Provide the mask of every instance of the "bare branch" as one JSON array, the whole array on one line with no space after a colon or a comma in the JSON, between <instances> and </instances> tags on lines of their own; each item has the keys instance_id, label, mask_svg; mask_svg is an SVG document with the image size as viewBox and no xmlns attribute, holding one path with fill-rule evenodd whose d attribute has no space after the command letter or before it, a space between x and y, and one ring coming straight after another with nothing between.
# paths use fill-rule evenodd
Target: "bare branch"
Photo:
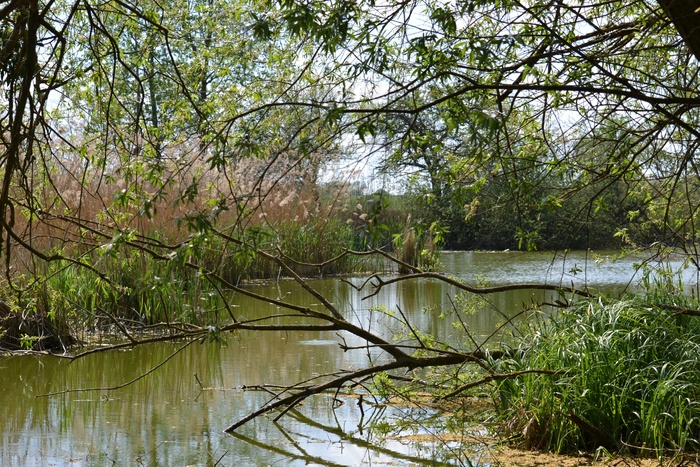
<instances>
[{"instance_id":1,"label":"bare branch","mask_svg":"<svg viewBox=\"0 0 700 467\"><path fill-rule=\"evenodd\" d=\"M468 383L460 386L454 390L447 394L443 395L435 400L445 400L456 396L469 389L495 381L499 381L518 378L523 375L530 374L539 374L554 375L561 374L561 371L547 370L539 370L534 369L530 370L524 370L522 371L504 374L491 374L479 380Z\"/></svg>"},{"instance_id":2,"label":"bare branch","mask_svg":"<svg viewBox=\"0 0 700 467\"><path fill-rule=\"evenodd\" d=\"M410 370L417 368L423 368L457 364L475 358L470 354L457 355L417 358L409 357L409 358L350 372L346 372L328 382L309 387L299 392L275 401L270 402L228 427L225 431L230 433L246 423L268 412L291 405L296 405L302 400L330 389L341 388L346 382L379 373L402 368Z\"/></svg>"},{"instance_id":3,"label":"bare branch","mask_svg":"<svg viewBox=\"0 0 700 467\"><path fill-rule=\"evenodd\" d=\"M364 297L363 300L377 295L383 287L394 283L411 280L418 278L431 278L436 279L454 286L461 290L479 295L490 294L515 290L525 290L529 289L538 290L548 290L563 293L570 293L589 298L593 296L590 292L572 287L560 286L549 284L528 283L510 284L501 286L485 287L474 287L444 274L431 272L422 272L413 274L403 275L388 279L383 279L377 274L371 275L360 288L361 289L369 282L375 290L372 293ZM376 283L370 282L376 279Z\"/></svg>"}]
</instances>

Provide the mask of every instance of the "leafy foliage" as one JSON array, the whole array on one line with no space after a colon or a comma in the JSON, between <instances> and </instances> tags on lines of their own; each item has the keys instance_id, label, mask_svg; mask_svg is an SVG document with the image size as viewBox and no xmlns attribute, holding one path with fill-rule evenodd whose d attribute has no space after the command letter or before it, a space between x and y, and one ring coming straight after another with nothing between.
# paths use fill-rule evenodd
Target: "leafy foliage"
<instances>
[{"instance_id":1,"label":"leafy foliage","mask_svg":"<svg viewBox=\"0 0 700 467\"><path fill-rule=\"evenodd\" d=\"M629 450L643 454L662 456L666 453L698 449L700 411L696 382L700 374L695 355L699 350L697 318L682 316L639 299L626 299L615 302L597 301L584 302L533 330L512 353L513 357L498 362L498 369L513 372L536 368L545 368L555 371L554 375L531 374L500 383L495 392L495 401L502 414L503 428L511 435L520 435L527 446L564 452L581 449L594 450L601 446L611 451Z\"/></svg>"},{"instance_id":2,"label":"leafy foliage","mask_svg":"<svg viewBox=\"0 0 700 467\"><path fill-rule=\"evenodd\" d=\"M297 389L252 413L251 417L378 373L476 363L487 367L493 356L480 349L452 351L405 325L418 344L398 347L345 317L338 308L298 275L308 269L352 270L343 243L361 247L355 254L387 256L393 240L407 260L402 266L419 277L434 277L476 294L495 291L424 271L437 266L431 245L473 245L477 237L490 239L493 247L543 248L555 245L592 246L614 238L634 246L674 246L698 267L698 147L700 143L698 13L681 2L603 1L578 4L539 1L341 0L143 1L133 5L116 0L6 1L0 11L0 181L0 238L8 288L18 297L43 296L45 316L57 317L57 309L80 309L83 324L120 309L112 321L119 329L129 318L167 322L171 338L218 338L222 332L258 325L230 314L226 293L234 290L275 306L294 319L304 317L312 328L346 333L387 354L388 362L349 373L338 372L319 384ZM529 372L525 392L509 377L503 387L523 396L525 418L512 418L539 441L564 449L576 445L569 432L613 446L621 438L659 449L696 447L693 347L693 324L634 302L623 301L614 306L591 303L538 336L541 354L524 349L509 364L524 367L581 361L612 376L621 364L639 369L639 375L607 384L595 372L566 367L557 378ZM416 194L418 216L398 222L381 194L342 218L333 211L339 198L323 205L319 188L322 166L347 190L350 174L374 160L387 175ZM284 271L323 306L322 312L241 289L239 279L252 275L256 263L271 265L263 274ZM634 417L621 419L619 407L607 411L613 432L583 434L592 422L592 409L613 389L622 391ZM189 299L196 328L174 331L167 321L186 314ZM533 397L541 397L548 418L529 417ZM228 312L229 324L210 322L209 313L223 306ZM163 304L165 294L187 295L183 304ZM570 414L559 404L562 397L576 406ZM561 396L558 389L570 379L572 391ZM644 358L629 357L631 348L642 351ZM575 337L565 334L567 325L580 331ZM619 346L608 349L608 331ZM377 290L387 283L372 275ZM354 165L340 166L351 154Z\"/></svg>"}]
</instances>

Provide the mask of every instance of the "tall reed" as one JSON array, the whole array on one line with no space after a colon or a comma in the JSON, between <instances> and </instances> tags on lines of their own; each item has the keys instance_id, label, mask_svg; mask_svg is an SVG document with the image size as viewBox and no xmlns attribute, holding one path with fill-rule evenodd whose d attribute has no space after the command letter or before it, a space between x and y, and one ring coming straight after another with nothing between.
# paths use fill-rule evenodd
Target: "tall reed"
<instances>
[{"instance_id":1,"label":"tall reed","mask_svg":"<svg viewBox=\"0 0 700 467\"><path fill-rule=\"evenodd\" d=\"M177 321L206 325L225 319L223 299L216 288L199 271L184 267L179 261L155 259L147 253L122 245L119 251L106 253L103 248L81 256L82 261L93 264L94 271L63 260L46 263L32 275L35 284L26 296L36 303L33 308L58 322L67 324L74 332L100 330L113 325L116 319L137 324L169 323ZM261 243L256 247L274 254L282 250L288 258L284 260L295 273L305 276L342 273L354 270L357 264L353 258L346 257L322 267L309 265L327 261L341 254L346 246L352 243L352 230L345 224L335 220L322 223L282 222L274 229L258 229ZM276 264L249 250L226 242L220 237L213 235L199 245L193 245L192 254L198 256L203 265L234 284L247 279L272 278L287 274ZM23 304L19 308L28 309L28 304Z\"/></svg>"}]
</instances>

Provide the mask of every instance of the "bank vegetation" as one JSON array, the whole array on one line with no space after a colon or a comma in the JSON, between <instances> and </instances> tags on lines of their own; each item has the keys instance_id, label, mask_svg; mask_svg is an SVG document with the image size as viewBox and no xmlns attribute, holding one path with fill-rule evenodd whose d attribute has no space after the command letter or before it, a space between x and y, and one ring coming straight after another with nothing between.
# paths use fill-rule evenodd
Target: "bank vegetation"
<instances>
[{"instance_id":1,"label":"bank vegetation","mask_svg":"<svg viewBox=\"0 0 700 467\"><path fill-rule=\"evenodd\" d=\"M456 399L476 389L493 397L504 434L539 449L602 449L660 456L697 451L696 365L693 359L698 305L692 295L678 288L667 270L643 277L670 279L631 297L601 297L568 284L530 283L498 287L470 284L439 273L439 249L576 249L614 247L661 259L680 254L687 267L698 269L698 177L700 14L698 2L648 1L585 3L494 1L298 1L290 0L93 2L89 0L16 0L0 2L0 237L3 271L0 336L4 347L53 351L69 358L160 340L222 340L228 332L308 329L330 331L360 339L365 345L342 349L368 353L366 367L341 371L282 390L229 430L276 409L281 417L311 395L342 388L381 394L383 381L408 397L417 385L433 391L437 399ZM404 328L395 342L348 316L305 277L366 273L360 293L375 294L390 282L428 278L448 282L466 294L453 309L459 342L442 342L419 331L399 309L386 316ZM534 303L528 313L555 307L512 345L474 339L461 319L472 300L509 288L548 290L556 295L552 303ZM322 308L299 307L280 297L258 295L245 281L283 277L296 281ZM237 293L277 307L276 314L252 318L232 305ZM93 333L115 333L123 342L98 349L83 347ZM372 169L383 184L366 188L353 180Z\"/></svg>"}]
</instances>

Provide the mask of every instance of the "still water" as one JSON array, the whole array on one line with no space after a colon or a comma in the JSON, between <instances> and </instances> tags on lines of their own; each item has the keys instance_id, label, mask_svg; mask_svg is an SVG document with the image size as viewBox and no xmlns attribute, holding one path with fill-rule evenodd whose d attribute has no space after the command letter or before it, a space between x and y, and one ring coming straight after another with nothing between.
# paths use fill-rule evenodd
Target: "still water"
<instances>
[{"instance_id":1,"label":"still water","mask_svg":"<svg viewBox=\"0 0 700 467\"><path fill-rule=\"evenodd\" d=\"M167 359L182 343L145 345L132 350L92 355L74 362L50 356L10 356L0 358L0 402L4 415L0 420L0 466L123 465L174 466L197 465L303 465L308 466L437 465L456 462L447 454L450 444L419 442L398 436L381 438L366 429L368 420L398 416L398 409L365 405L363 417L354 399L346 398L335 408L329 395L313 397L277 422L266 416L241 427L235 437L222 432L227 426L267 402L270 395L262 391L245 390L245 386L272 384L289 385L340 368L358 368L368 363L364 351L344 352L336 345L341 339L332 332L240 332L229 337L227 345L193 343L153 373L119 390L73 392L49 397L36 396L56 391L85 388L110 388L130 381ZM618 292L636 285L633 259L611 261L609 255L595 256L584 253L569 253L566 257L543 253L497 253L447 252L442 255L443 271L471 282L492 285L540 281ZM336 278L310 281L342 310L346 317L390 338L397 324L376 309L382 306L389 311L398 307L412 319L415 327L449 340L458 337L450 321L439 318L440 310L449 308L457 292L453 287L433 280L394 283L367 300L369 289L361 293ZM521 291L499 294L479 312L469 316L467 325L476 339L486 339L507 317L518 313L523 304L552 299L539 292ZM253 286L258 293L304 305L319 306L292 281ZM275 310L242 297L233 297L237 314L250 318ZM424 434L427 429L416 426L410 433ZM349 278L354 285L362 284L364 277ZM687 272L683 279L690 285L695 278ZM362 342L349 339L347 344L358 345Z\"/></svg>"}]
</instances>

